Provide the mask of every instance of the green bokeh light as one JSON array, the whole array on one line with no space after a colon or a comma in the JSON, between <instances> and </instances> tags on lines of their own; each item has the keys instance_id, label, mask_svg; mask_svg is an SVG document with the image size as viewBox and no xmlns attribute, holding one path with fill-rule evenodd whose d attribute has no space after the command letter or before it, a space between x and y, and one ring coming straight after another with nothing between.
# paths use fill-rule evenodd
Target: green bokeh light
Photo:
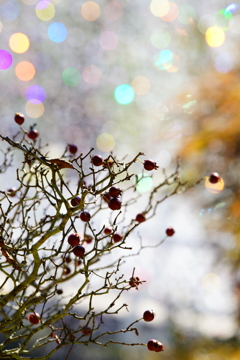
<instances>
[{"instance_id":1,"label":"green bokeh light","mask_svg":"<svg viewBox=\"0 0 240 360\"><path fill-rule=\"evenodd\" d=\"M62 79L65 84L72 87L75 86L76 86L80 83L81 77L79 70L76 69L71 67L64 70L62 74Z\"/></svg>"},{"instance_id":2,"label":"green bokeh light","mask_svg":"<svg viewBox=\"0 0 240 360\"><path fill-rule=\"evenodd\" d=\"M227 9L223 9L219 11L215 14L215 19L217 26L223 29L224 30L228 30L229 28L229 21L231 20L232 16L231 12L226 10Z\"/></svg>"},{"instance_id":3,"label":"green bokeh light","mask_svg":"<svg viewBox=\"0 0 240 360\"><path fill-rule=\"evenodd\" d=\"M116 101L121 104L125 105L130 103L134 100L135 94L133 89L130 85L124 84L117 86L114 92L114 96Z\"/></svg>"},{"instance_id":4,"label":"green bokeh light","mask_svg":"<svg viewBox=\"0 0 240 360\"><path fill-rule=\"evenodd\" d=\"M161 49L165 48L169 45L171 40L171 36L170 36L169 32L163 29L158 29L153 32L151 36L151 42L153 46L159 49Z\"/></svg>"},{"instance_id":5,"label":"green bokeh light","mask_svg":"<svg viewBox=\"0 0 240 360\"><path fill-rule=\"evenodd\" d=\"M153 185L153 181L151 177L146 174L138 174L137 178L138 180L137 186L136 187L137 191L141 192L145 192L149 191L152 187Z\"/></svg>"}]
</instances>

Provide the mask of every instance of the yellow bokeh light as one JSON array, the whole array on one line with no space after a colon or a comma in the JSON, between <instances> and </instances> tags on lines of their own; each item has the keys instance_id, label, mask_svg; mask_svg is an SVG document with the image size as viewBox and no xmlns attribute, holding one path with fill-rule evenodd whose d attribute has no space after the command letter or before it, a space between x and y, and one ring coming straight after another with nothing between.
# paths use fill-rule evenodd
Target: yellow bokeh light
<instances>
[{"instance_id":1,"label":"yellow bokeh light","mask_svg":"<svg viewBox=\"0 0 240 360\"><path fill-rule=\"evenodd\" d=\"M222 178L221 179L220 181L214 184L213 184L209 182L209 178L207 176L205 179L205 186L209 192L214 193L218 193L224 189L224 182Z\"/></svg>"},{"instance_id":2,"label":"yellow bokeh light","mask_svg":"<svg viewBox=\"0 0 240 360\"><path fill-rule=\"evenodd\" d=\"M166 0L153 0L150 5L150 10L154 16L158 17L162 17L167 15L170 9L170 5L168 1Z\"/></svg>"},{"instance_id":3,"label":"yellow bokeh light","mask_svg":"<svg viewBox=\"0 0 240 360\"><path fill-rule=\"evenodd\" d=\"M135 93L139 95L143 95L147 93L150 89L150 85L151 86L149 81L148 78L147 78L143 76L138 76L134 78L131 85Z\"/></svg>"},{"instance_id":4,"label":"yellow bokeh light","mask_svg":"<svg viewBox=\"0 0 240 360\"><path fill-rule=\"evenodd\" d=\"M23 81L28 81L32 79L35 75L35 69L32 63L31 63L27 61L23 61L19 63L18 63L15 69L15 73L18 78Z\"/></svg>"},{"instance_id":5,"label":"yellow bokeh light","mask_svg":"<svg viewBox=\"0 0 240 360\"><path fill-rule=\"evenodd\" d=\"M98 149L104 152L108 152L112 150L114 150L113 149L115 145L115 140L113 136L109 134L105 133L99 135L96 141L96 146L97 144Z\"/></svg>"},{"instance_id":6,"label":"yellow bokeh light","mask_svg":"<svg viewBox=\"0 0 240 360\"><path fill-rule=\"evenodd\" d=\"M83 4L81 9L81 13L84 19L88 21L94 21L98 19L100 15L100 8L98 4L96 2L92 1L88 1Z\"/></svg>"},{"instance_id":7,"label":"yellow bokeh light","mask_svg":"<svg viewBox=\"0 0 240 360\"><path fill-rule=\"evenodd\" d=\"M219 276L213 273L209 273L205 275L204 275L202 279L202 285L206 291L213 292L219 289L221 285L221 282Z\"/></svg>"},{"instance_id":8,"label":"yellow bokeh light","mask_svg":"<svg viewBox=\"0 0 240 360\"><path fill-rule=\"evenodd\" d=\"M30 45L28 37L24 34L20 33L16 33L12 35L9 40L9 45L12 51L13 51L16 53L23 53L27 51Z\"/></svg>"},{"instance_id":9,"label":"yellow bokeh light","mask_svg":"<svg viewBox=\"0 0 240 360\"><path fill-rule=\"evenodd\" d=\"M25 111L28 116L32 118L38 118L42 116L44 112L44 106L40 101L38 104L34 104L28 101L25 106Z\"/></svg>"},{"instance_id":10,"label":"yellow bokeh light","mask_svg":"<svg viewBox=\"0 0 240 360\"><path fill-rule=\"evenodd\" d=\"M46 0L43 0L38 3L36 7L36 14L40 20L47 21L53 18L55 14L55 9L54 5L50 2Z\"/></svg>"},{"instance_id":11,"label":"yellow bokeh light","mask_svg":"<svg viewBox=\"0 0 240 360\"><path fill-rule=\"evenodd\" d=\"M207 44L211 47L217 47L221 46L224 42L225 40L225 35L224 31L220 28L216 26L211 26L213 27L208 28L205 36Z\"/></svg>"}]
</instances>

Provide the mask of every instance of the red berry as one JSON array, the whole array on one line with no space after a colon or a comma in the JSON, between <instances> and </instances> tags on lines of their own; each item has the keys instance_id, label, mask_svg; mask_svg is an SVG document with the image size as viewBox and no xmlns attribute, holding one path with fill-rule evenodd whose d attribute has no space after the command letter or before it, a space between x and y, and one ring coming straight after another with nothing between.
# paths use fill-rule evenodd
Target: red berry
<instances>
[{"instance_id":1,"label":"red berry","mask_svg":"<svg viewBox=\"0 0 240 360\"><path fill-rule=\"evenodd\" d=\"M93 238L91 235L85 235L84 237L84 241L88 244L90 244L92 242Z\"/></svg>"},{"instance_id":2,"label":"red berry","mask_svg":"<svg viewBox=\"0 0 240 360\"><path fill-rule=\"evenodd\" d=\"M72 144L68 144L68 149L71 154L75 154L78 150L78 147L76 145Z\"/></svg>"},{"instance_id":3,"label":"red berry","mask_svg":"<svg viewBox=\"0 0 240 360\"><path fill-rule=\"evenodd\" d=\"M166 232L167 236L173 236L175 232L176 231L172 228L170 227L166 229Z\"/></svg>"},{"instance_id":4,"label":"red berry","mask_svg":"<svg viewBox=\"0 0 240 360\"><path fill-rule=\"evenodd\" d=\"M121 201L118 199L114 197L113 199L112 197L108 204L108 207L112 210L117 210L121 209Z\"/></svg>"},{"instance_id":5,"label":"red berry","mask_svg":"<svg viewBox=\"0 0 240 360\"><path fill-rule=\"evenodd\" d=\"M144 321L149 322L153 320L155 316L155 313L151 310L146 310L143 315L143 317Z\"/></svg>"},{"instance_id":6,"label":"red berry","mask_svg":"<svg viewBox=\"0 0 240 360\"><path fill-rule=\"evenodd\" d=\"M102 165L103 165L104 168L112 168L113 164L114 166L114 161L109 159L110 160L105 161L107 160L104 161Z\"/></svg>"},{"instance_id":7,"label":"red berry","mask_svg":"<svg viewBox=\"0 0 240 360\"><path fill-rule=\"evenodd\" d=\"M30 323L34 324L38 324L40 322L40 318L41 318L39 314L37 313L32 313L28 315L28 319Z\"/></svg>"},{"instance_id":8,"label":"red berry","mask_svg":"<svg viewBox=\"0 0 240 360\"><path fill-rule=\"evenodd\" d=\"M76 255L78 257L83 257L83 256L85 252L85 248L83 246L79 245L75 246L77 247L74 247L73 251L74 255Z\"/></svg>"},{"instance_id":9,"label":"red berry","mask_svg":"<svg viewBox=\"0 0 240 360\"><path fill-rule=\"evenodd\" d=\"M99 155L94 155L91 159L92 164L96 166L99 166L103 164L103 158Z\"/></svg>"},{"instance_id":10,"label":"red berry","mask_svg":"<svg viewBox=\"0 0 240 360\"><path fill-rule=\"evenodd\" d=\"M19 125L22 125L25 119L25 118L24 114L20 113L16 113L14 118L15 122Z\"/></svg>"},{"instance_id":11,"label":"red berry","mask_svg":"<svg viewBox=\"0 0 240 360\"><path fill-rule=\"evenodd\" d=\"M121 241L123 238L124 237L120 234L116 233L113 235L113 240L115 243Z\"/></svg>"},{"instance_id":12,"label":"red berry","mask_svg":"<svg viewBox=\"0 0 240 360\"><path fill-rule=\"evenodd\" d=\"M27 135L30 139L35 140L39 135L38 131L35 129L31 129L28 133Z\"/></svg>"},{"instance_id":13,"label":"red berry","mask_svg":"<svg viewBox=\"0 0 240 360\"><path fill-rule=\"evenodd\" d=\"M64 267L63 271L63 275L68 275L72 272L71 271L70 267Z\"/></svg>"},{"instance_id":14,"label":"red berry","mask_svg":"<svg viewBox=\"0 0 240 360\"><path fill-rule=\"evenodd\" d=\"M89 335L92 331L91 327L87 327L83 329L82 332L84 335Z\"/></svg>"},{"instance_id":15,"label":"red berry","mask_svg":"<svg viewBox=\"0 0 240 360\"><path fill-rule=\"evenodd\" d=\"M104 234L108 235L112 233L112 229L106 227L104 230Z\"/></svg>"},{"instance_id":16,"label":"red berry","mask_svg":"<svg viewBox=\"0 0 240 360\"><path fill-rule=\"evenodd\" d=\"M82 260L80 259L77 260L77 265L80 266L82 264Z\"/></svg>"},{"instance_id":17,"label":"red berry","mask_svg":"<svg viewBox=\"0 0 240 360\"><path fill-rule=\"evenodd\" d=\"M140 223L145 221L146 220L145 216L141 213L137 214L137 215L135 220L139 222Z\"/></svg>"},{"instance_id":18,"label":"red berry","mask_svg":"<svg viewBox=\"0 0 240 360\"><path fill-rule=\"evenodd\" d=\"M129 285L132 287L136 287L138 290L138 284L139 286L140 282L138 277L131 277L129 280Z\"/></svg>"},{"instance_id":19,"label":"red berry","mask_svg":"<svg viewBox=\"0 0 240 360\"><path fill-rule=\"evenodd\" d=\"M158 167L154 161L149 159L150 160L145 160L144 163L144 168L145 170L150 171L154 169L157 169Z\"/></svg>"},{"instance_id":20,"label":"red berry","mask_svg":"<svg viewBox=\"0 0 240 360\"><path fill-rule=\"evenodd\" d=\"M75 246L79 245L80 241L80 237L79 234L75 233L73 234L71 234L68 238L68 243L72 246L74 247Z\"/></svg>"},{"instance_id":21,"label":"red berry","mask_svg":"<svg viewBox=\"0 0 240 360\"><path fill-rule=\"evenodd\" d=\"M221 178L220 175L216 172L214 172L210 174L209 178L209 182L213 184L215 184L219 182L220 180L221 182Z\"/></svg>"},{"instance_id":22,"label":"red berry","mask_svg":"<svg viewBox=\"0 0 240 360\"><path fill-rule=\"evenodd\" d=\"M158 340L154 346L155 346L155 352L159 352L164 350L164 345L160 342Z\"/></svg>"},{"instance_id":23,"label":"red berry","mask_svg":"<svg viewBox=\"0 0 240 360\"><path fill-rule=\"evenodd\" d=\"M153 339L152 339L148 341L147 346L150 351L155 351L155 346L157 342L157 340Z\"/></svg>"},{"instance_id":24,"label":"red berry","mask_svg":"<svg viewBox=\"0 0 240 360\"><path fill-rule=\"evenodd\" d=\"M79 205L79 204L81 200L81 198L77 196L78 197L76 197L72 199L71 198L71 202L70 200L72 206L74 207L78 205Z\"/></svg>"},{"instance_id":25,"label":"red berry","mask_svg":"<svg viewBox=\"0 0 240 360\"><path fill-rule=\"evenodd\" d=\"M14 187L7 190L7 192L8 196L13 197L16 195L16 188Z\"/></svg>"},{"instance_id":26,"label":"red berry","mask_svg":"<svg viewBox=\"0 0 240 360\"><path fill-rule=\"evenodd\" d=\"M70 263L71 261L71 260L70 256L66 256L68 257L65 257L65 261L66 263Z\"/></svg>"},{"instance_id":27,"label":"red berry","mask_svg":"<svg viewBox=\"0 0 240 360\"><path fill-rule=\"evenodd\" d=\"M61 289L59 289L55 292L59 295L63 294L63 290Z\"/></svg>"},{"instance_id":28,"label":"red berry","mask_svg":"<svg viewBox=\"0 0 240 360\"><path fill-rule=\"evenodd\" d=\"M106 202L109 203L111 199L111 197L109 193L110 192L107 192L102 195L102 199Z\"/></svg>"},{"instance_id":29,"label":"red berry","mask_svg":"<svg viewBox=\"0 0 240 360\"><path fill-rule=\"evenodd\" d=\"M91 218L91 215L88 213L90 212L84 211L80 214L80 219L85 222L89 222Z\"/></svg>"},{"instance_id":30,"label":"red berry","mask_svg":"<svg viewBox=\"0 0 240 360\"><path fill-rule=\"evenodd\" d=\"M109 190L109 193L111 197L117 197L121 195L122 191L121 189L113 186L113 188L112 186Z\"/></svg>"}]
</instances>

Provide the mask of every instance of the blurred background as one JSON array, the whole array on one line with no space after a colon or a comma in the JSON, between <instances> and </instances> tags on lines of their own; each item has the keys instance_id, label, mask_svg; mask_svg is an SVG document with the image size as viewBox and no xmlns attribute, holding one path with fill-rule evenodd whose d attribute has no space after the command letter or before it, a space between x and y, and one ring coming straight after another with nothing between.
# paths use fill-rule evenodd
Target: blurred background
<instances>
[{"instance_id":1,"label":"blurred background","mask_svg":"<svg viewBox=\"0 0 240 360\"><path fill-rule=\"evenodd\" d=\"M153 245L163 238L167 227L172 226L177 232L157 249L148 248L137 258L131 258L122 268L123 272L131 274L133 266L137 267L135 275L148 281L138 291L134 289L123 296L122 301L129 304L129 311L108 320L105 325L106 329L124 328L133 320L141 317L145 309L153 309L157 316L152 323L139 325L140 338L127 334L118 338L128 342L146 342L153 337L165 343L165 351L159 354L137 347L110 346L106 349L95 346L73 348L69 358L94 359L153 359L158 358L176 360L236 360L240 358L240 222L239 160L240 150L240 122L239 114L240 92L239 54L240 50L240 4L223 0L213 1L121 0L116 1L48 0L0 0L0 77L1 135L10 136L16 133L17 126L13 119L17 111L26 115L25 130L35 124L44 141L50 144L51 156L61 156L68 144L77 144L79 153L87 153L92 146L99 155L107 157L111 151L120 158L127 155L127 159L141 151L170 174L176 166L176 158L180 157L182 178L192 183L205 176L205 181L184 195L173 197L160 206L156 218L140 225L144 244ZM214 170L221 175L222 181L216 185L209 184L207 178ZM144 197L160 176L139 190ZM10 176L7 180L8 186L15 186L14 177ZM0 187L4 190L6 181L1 179ZM63 357L69 349L63 349Z\"/></svg>"}]
</instances>

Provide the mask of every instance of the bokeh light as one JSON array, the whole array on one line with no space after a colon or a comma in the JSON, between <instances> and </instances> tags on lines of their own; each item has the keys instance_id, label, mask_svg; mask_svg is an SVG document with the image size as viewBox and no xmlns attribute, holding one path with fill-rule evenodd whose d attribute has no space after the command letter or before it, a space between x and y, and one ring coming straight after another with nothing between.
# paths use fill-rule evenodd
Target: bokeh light
<instances>
[{"instance_id":1,"label":"bokeh light","mask_svg":"<svg viewBox=\"0 0 240 360\"><path fill-rule=\"evenodd\" d=\"M122 7L120 3L116 1L111 1L107 3L104 8L104 12L105 18L109 21L114 22L118 20L122 17L123 13L123 11Z\"/></svg>"},{"instance_id":2,"label":"bokeh light","mask_svg":"<svg viewBox=\"0 0 240 360\"><path fill-rule=\"evenodd\" d=\"M57 22L53 23L48 27L48 35L49 39L53 41L54 42L58 43L62 42L66 39L67 35L67 30L64 24Z\"/></svg>"},{"instance_id":3,"label":"bokeh light","mask_svg":"<svg viewBox=\"0 0 240 360\"><path fill-rule=\"evenodd\" d=\"M36 7L36 14L40 20L47 21L53 18L55 14L55 9L54 5L50 2L46 0L43 0L39 1Z\"/></svg>"},{"instance_id":4,"label":"bokeh light","mask_svg":"<svg viewBox=\"0 0 240 360\"><path fill-rule=\"evenodd\" d=\"M215 26L208 28L208 29L205 36L206 36L206 40L207 44L211 47L217 47L221 46L224 42L225 40L225 36L224 31L220 28L216 26Z\"/></svg>"},{"instance_id":5,"label":"bokeh light","mask_svg":"<svg viewBox=\"0 0 240 360\"><path fill-rule=\"evenodd\" d=\"M114 32L110 31L105 31L100 35L99 42L102 49L107 50L111 50L115 49L118 43L118 38L116 34Z\"/></svg>"},{"instance_id":6,"label":"bokeh light","mask_svg":"<svg viewBox=\"0 0 240 360\"><path fill-rule=\"evenodd\" d=\"M179 11L178 8L177 4L174 3L169 1L169 5L170 7L168 13L164 16L160 17L166 22L171 22L175 20L178 16Z\"/></svg>"},{"instance_id":7,"label":"bokeh light","mask_svg":"<svg viewBox=\"0 0 240 360\"><path fill-rule=\"evenodd\" d=\"M98 19L100 15L100 8L98 4L96 2L92 1L88 1L84 3L81 8L81 13L84 19L88 21L94 21Z\"/></svg>"},{"instance_id":8,"label":"bokeh light","mask_svg":"<svg viewBox=\"0 0 240 360\"><path fill-rule=\"evenodd\" d=\"M209 178L207 176L205 179L205 186L208 191L212 193L216 193L216 194L223 190L224 188L224 181L221 177L221 180L215 184L213 184L209 182Z\"/></svg>"},{"instance_id":9,"label":"bokeh light","mask_svg":"<svg viewBox=\"0 0 240 360\"><path fill-rule=\"evenodd\" d=\"M9 0L11 1L7 1L1 5L0 9L0 13L4 16L3 17L9 20L16 20L20 13L20 7L18 3L14 0Z\"/></svg>"},{"instance_id":10,"label":"bokeh light","mask_svg":"<svg viewBox=\"0 0 240 360\"><path fill-rule=\"evenodd\" d=\"M224 30L230 29L229 28L229 23L232 17L232 13L231 12L226 10L227 9L225 9L218 11L215 15L215 21L216 25Z\"/></svg>"},{"instance_id":11,"label":"bokeh light","mask_svg":"<svg viewBox=\"0 0 240 360\"><path fill-rule=\"evenodd\" d=\"M159 49L163 49L167 47L170 43L171 39L171 37L168 31L163 29L158 29L153 32L151 36L151 42L154 47Z\"/></svg>"},{"instance_id":12,"label":"bokeh light","mask_svg":"<svg viewBox=\"0 0 240 360\"><path fill-rule=\"evenodd\" d=\"M102 76L101 70L96 66L94 65L89 65L84 68L82 72L82 77L85 82L89 84L95 85L98 84Z\"/></svg>"},{"instance_id":13,"label":"bokeh light","mask_svg":"<svg viewBox=\"0 0 240 360\"><path fill-rule=\"evenodd\" d=\"M222 73L227 73L233 69L234 67L234 61L233 57L230 54L226 53L222 53L224 54L220 54L215 58L215 62L214 62L216 70Z\"/></svg>"},{"instance_id":14,"label":"bokeh light","mask_svg":"<svg viewBox=\"0 0 240 360\"><path fill-rule=\"evenodd\" d=\"M30 103L35 104L39 104L39 103L44 101L46 97L46 93L44 89L41 86L37 85L33 85L28 88L26 92L26 97L29 101Z\"/></svg>"},{"instance_id":15,"label":"bokeh light","mask_svg":"<svg viewBox=\"0 0 240 360\"><path fill-rule=\"evenodd\" d=\"M138 174L137 179L137 185L135 180L135 182L137 191L141 192L145 192L149 191L152 187L153 185L153 181L151 177L146 174Z\"/></svg>"},{"instance_id":16,"label":"bokeh light","mask_svg":"<svg viewBox=\"0 0 240 360\"><path fill-rule=\"evenodd\" d=\"M16 33L12 35L9 40L9 45L12 51L13 51L16 53L23 53L27 51L30 45L28 37L25 34L21 33Z\"/></svg>"},{"instance_id":17,"label":"bokeh light","mask_svg":"<svg viewBox=\"0 0 240 360\"><path fill-rule=\"evenodd\" d=\"M113 136L111 134L103 133L97 137L96 144L99 150L103 151L104 152L108 152L112 151L115 146L115 140Z\"/></svg>"},{"instance_id":18,"label":"bokeh light","mask_svg":"<svg viewBox=\"0 0 240 360\"><path fill-rule=\"evenodd\" d=\"M157 17L162 17L168 14L168 13L170 9L170 5L168 1L166 0L153 0L150 5L150 10L153 15Z\"/></svg>"},{"instance_id":19,"label":"bokeh light","mask_svg":"<svg viewBox=\"0 0 240 360\"><path fill-rule=\"evenodd\" d=\"M62 79L65 84L72 87L75 86L76 86L80 83L81 77L79 70L75 68L71 67L64 70L62 74Z\"/></svg>"},{"instance_id":20,"label":"bokeh light","mask_svg":"<svg viewBox=\"0 0 240 360\"><path fill-rule=\"evenodd\" d=\"M147 77L142 76L138 76L134 78L131 85L135 93L139 95L143 95L147 93L150 89L150 82Z\"/></svg>"},{"instance_id":21,"label":"bokeh light","mask_svg":"<svg viewBox=\"0 0 240 360\"><path fill-rule=\"evenodd\" d=\"M9 68L12 64L13 61L12 56L9 51L4 50L0 50L0 70L5 70Z\"/></svg>"},{"instance_id":22,"label":"bokeh light","mask_svg":"<svg viewBox=\"0 0 240 360\"><path fill-rule=\"evenodd\" d=\"M167 69L171 67L173 62L173 53L169 50L165 49L167 50L162 50L158 55L156 62L155 60L155 64L159 69L163 70Z\"/></svg>"},{"instance_id":23,"label":"bokeh light","mask_svg":"<svg viewBox=\"0 0 240 360\"><path fill-rule=\"evenodd\" d=\"M123 85L120 85L115 89L114 94L115 100L119 103L125 105L130 103L134 100L135 94L133 88L129 85L125 84L121 84Z\"/></svg>"},{"instance_id":24,"label":"bokeh light","mask_svg":"<svg viewBox=\"0 0 240 360\"><path fill-rule=\"evenodd\" d=\"M179 8L179 12L178 17L179 22L185 25L192 24L196 18L196 13L195 8L189 5L184 5Z\"/></svg>"},{"instance_id":25,"label":"bokeh light","mask_svg":"<svg viewBox=\"0 0 240 360\"><path fill-rule=\"evenodd\" d=\"M35 103L28 101L25 106L25 111L28 116L32 118L38 118L42 116L44 112L44 106L39 100L38 104L36 100Z\"/></svg>"},{"instance_id":26,"label":"bokeh light","mask_svg":"<svg viewBox=\"0 0 240 360\"><path fill-rule=\"evenodd\" d=\"M207 274L203 276L202 281L202 285L204 288L206 290L210 292L218 291L221 285L220 277L214 273L207 273Z\"/></svg>"},{"instance_id":27,"label":"bokeh light","mask_svg":"<svg viewBox=\"0 0 240 360\"><path fill-rule=\"evenodd\" d=\"M28 81L34 78L36 72L34 67L33 64L27 61L21 61L23 62L18 63L15 69L15 73L18 78L19 79L23 81Z\"/></svg>"}]
</instances>

